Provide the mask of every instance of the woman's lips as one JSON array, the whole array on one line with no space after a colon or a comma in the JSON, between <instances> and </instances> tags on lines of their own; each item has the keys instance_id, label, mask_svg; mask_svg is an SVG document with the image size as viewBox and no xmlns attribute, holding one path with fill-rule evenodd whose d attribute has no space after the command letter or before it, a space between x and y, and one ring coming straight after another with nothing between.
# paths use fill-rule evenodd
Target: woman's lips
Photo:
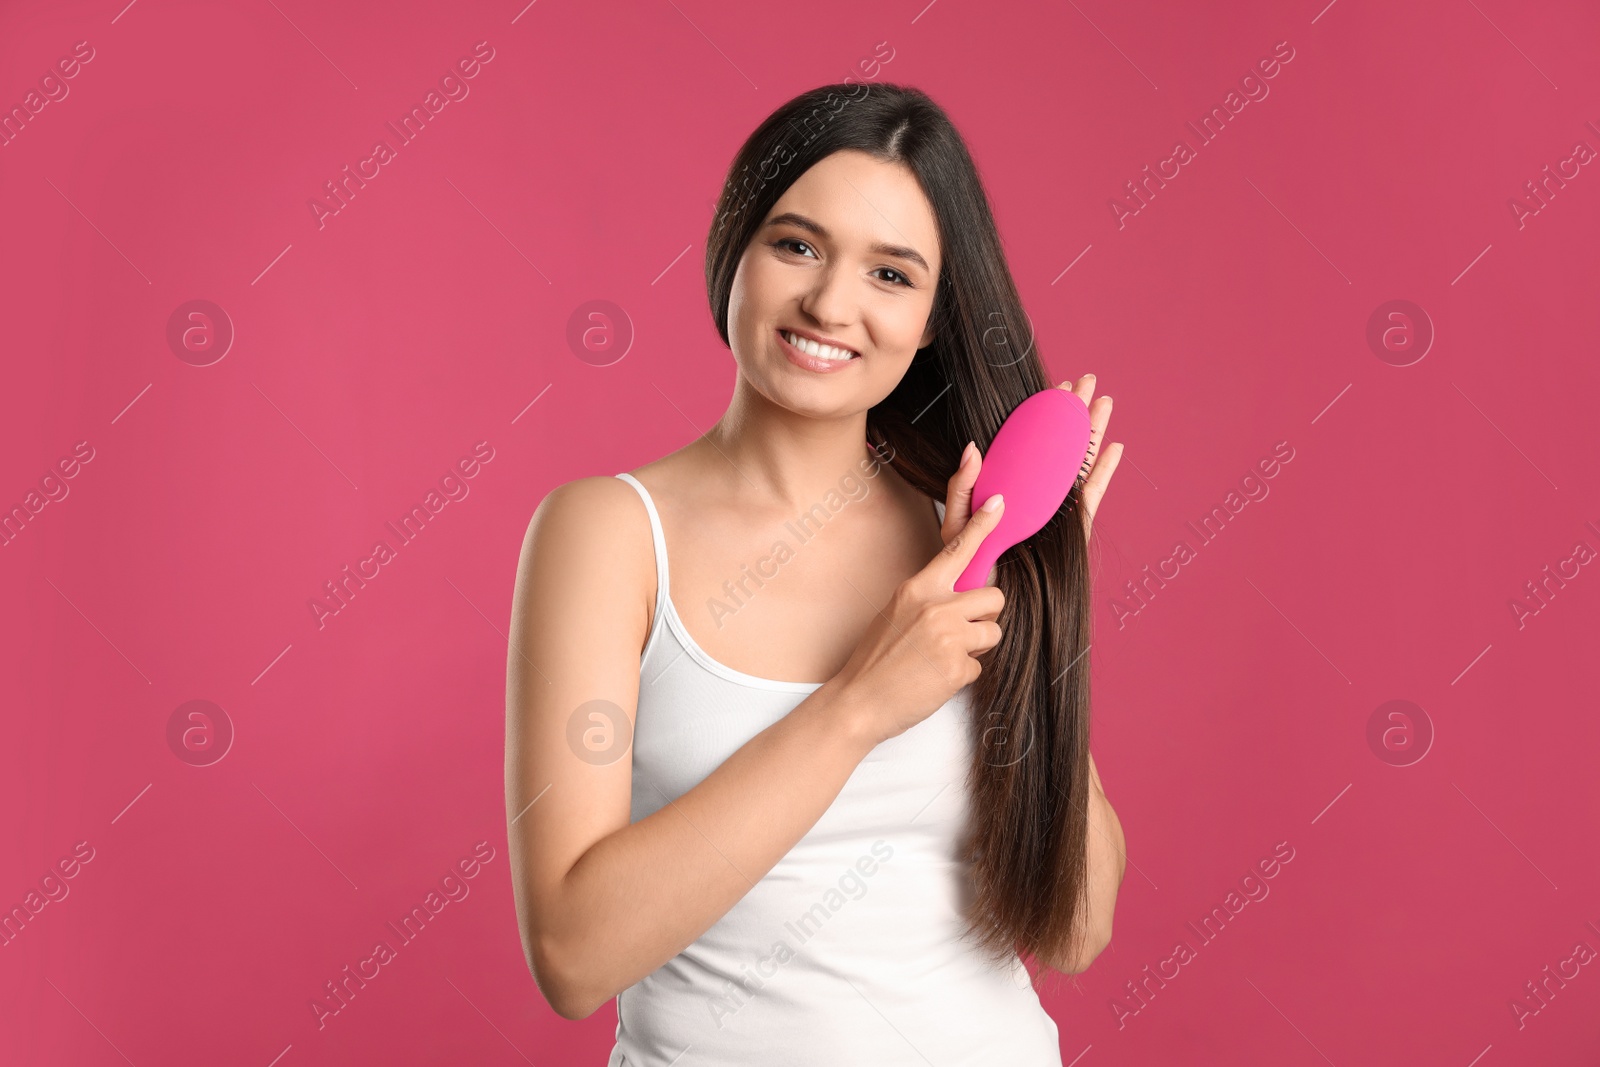
<instances>
[{"instance_id":1,"label":"woman's lips","mask_svg":"<svg viewBox=\"0 0 1600 1067\"><path fill-rule=\"evenodd\" d=\"M850 366L862 358L858 355L846 360L830 360L810 355L791 344L781 329L775 331L781 349L788 360L799 367L818 373L834 373Z\"/></svg>"}]
</instances>

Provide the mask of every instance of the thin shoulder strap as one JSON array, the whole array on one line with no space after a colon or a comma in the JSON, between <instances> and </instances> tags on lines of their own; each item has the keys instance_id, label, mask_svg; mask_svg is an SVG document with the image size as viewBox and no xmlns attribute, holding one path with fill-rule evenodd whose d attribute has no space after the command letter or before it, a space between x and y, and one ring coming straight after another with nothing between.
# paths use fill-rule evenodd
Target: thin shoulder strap
<instances>
[{"instance_id":1,"label":"thin shoulder strap","mask_svg":"<svg viewBox=\"0 0 1600 1067\"><path fill-rule=\"evenodd\" d=\"M619 473L614 476L623 480L635 488L642 498L647 510L651 526L657 574L657 594L651 629L653 638L655 630L659 628L669 594L669 576L667 554L662 524L652 497L640 481L629 473Z\"/></svg>"}]
</instances>

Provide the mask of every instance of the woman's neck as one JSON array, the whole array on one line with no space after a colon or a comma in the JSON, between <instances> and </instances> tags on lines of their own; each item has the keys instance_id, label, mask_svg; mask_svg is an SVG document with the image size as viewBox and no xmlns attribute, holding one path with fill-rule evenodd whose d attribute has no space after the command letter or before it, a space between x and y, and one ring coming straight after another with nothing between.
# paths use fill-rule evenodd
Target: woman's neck
<instances>
[{"instance_id":1,"label":"woman's neck","mask_svg":"<svg viewBox=\"0 0 1600 1067\"><path fill-rule=\"evenodd\" d=\"M859 478L869 477L888 467L875 456L866 439L866 412L834 419L814 418L781 408L765 400L742 401L737 393L724 416L700 438L718 460L712 465L722 472L712 476L725 481L729 491L760 506L771 506L784 511L799 511L809 506L838 486L841 478L853 472Z\"/></svg>"}]
</instances>

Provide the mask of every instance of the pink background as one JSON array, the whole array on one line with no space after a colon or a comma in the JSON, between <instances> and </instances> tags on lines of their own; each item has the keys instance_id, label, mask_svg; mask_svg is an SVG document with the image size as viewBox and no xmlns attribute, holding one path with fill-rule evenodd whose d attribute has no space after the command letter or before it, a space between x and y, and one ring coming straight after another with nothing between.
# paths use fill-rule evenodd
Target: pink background
<instances>
[{"instance_id":1,"label":"pink background","mask_svg":"<svg viewBox=\"0 0 1600 1067\"><path fill-rule=\"evenodd\" d=\"M17 908L80 840L94 855L0 952L6 1064L605 1063L615 1007L573 1024L549 1011L524 965L512 907L502 795L505 638L517 552L531 510L559 482L634 468L690 441L725 409L734 369L709 320L701 265L712 203L739 142L796 92L850 75L923 87L951 112L983 170L1043 356L1058 379L1096 371L1127 453L1098 518L1095 753L1130 848L1112 945L1076 984L1047 994L1067 1064L1592 1064L1600 1054L1600 965L1561 962L1600 946L1595 650L1600 568L1567 559L1600 547L1593 411L1600 167L1588 163L1521 225L1508 202L1582 143L1600 150L1600 14L1584 3L1183 3L745 5L723 1L416 5L117 1L12 6L0 19L0 102L9 112L79 40L95 54L0 152L5 228L0 505L18 506L81 440L94 455L0 552L5 688L0 907ZM321 227L307 205L482 40L494 54L453 101ZM493 454L421 535L320 627L309 604L482 441ZM320 1029L310 1004L483 841L488 858L428 927ZM168 345L168 319L196 298L221 307L237 334L222 360L195 367ZM191 699L220 706L235 735L220 762L192 766L168 743L169 720ZM591 299L618 304L633 338L623 358L580 358L566 342L569 319ZM1368 346L1368 320L1391 299L1415 304L1437 335L1420 361ZM1210 145L1188 129L1284 40L1295 54ZM1210 944L1190 929L1282 841L1295 856ZM1108 202L1182 137L1197 156L1120 229ZM1123 588L1182 539L1195 555L1139 606ZM1141 1006L1126 989L1184 939L1196 955ZM1420 708L1388 741L1369 742L1369 720L1391 699ZM1209 544L1185 525L1245 495L1256 494ZM1512 605L1549 567L1569 576L1519 615ZM1563 966L1579 973L1538 1003L1524 987ZM1248 477L1280 441L1294 454L1269 480Z\"/></svg>"}]
</instances>

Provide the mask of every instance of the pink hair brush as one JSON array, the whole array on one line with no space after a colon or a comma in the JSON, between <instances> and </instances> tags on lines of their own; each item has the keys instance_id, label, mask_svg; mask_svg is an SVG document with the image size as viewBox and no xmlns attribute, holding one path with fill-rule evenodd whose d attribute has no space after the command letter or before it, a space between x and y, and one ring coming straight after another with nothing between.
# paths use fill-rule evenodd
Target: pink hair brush
<instances>
[{"instance_id":1,"label":"pink hair brush","mask_svg":"<svg viewBox=\"0 0 1600 1067\"><path fill-rule=\"evenodd\" d=\"M1091 428L1087 407L1075 393L1060 387L1038 391L1019 404L1004 421L983 459L972 497L975 507L994 494L1003 494L1005 506L997 527L983 541L972 560L953 585L954 592L983 587L1000 554L1038 532L1058 511L1087 465Z\"/></svg>"}]
</instances>

